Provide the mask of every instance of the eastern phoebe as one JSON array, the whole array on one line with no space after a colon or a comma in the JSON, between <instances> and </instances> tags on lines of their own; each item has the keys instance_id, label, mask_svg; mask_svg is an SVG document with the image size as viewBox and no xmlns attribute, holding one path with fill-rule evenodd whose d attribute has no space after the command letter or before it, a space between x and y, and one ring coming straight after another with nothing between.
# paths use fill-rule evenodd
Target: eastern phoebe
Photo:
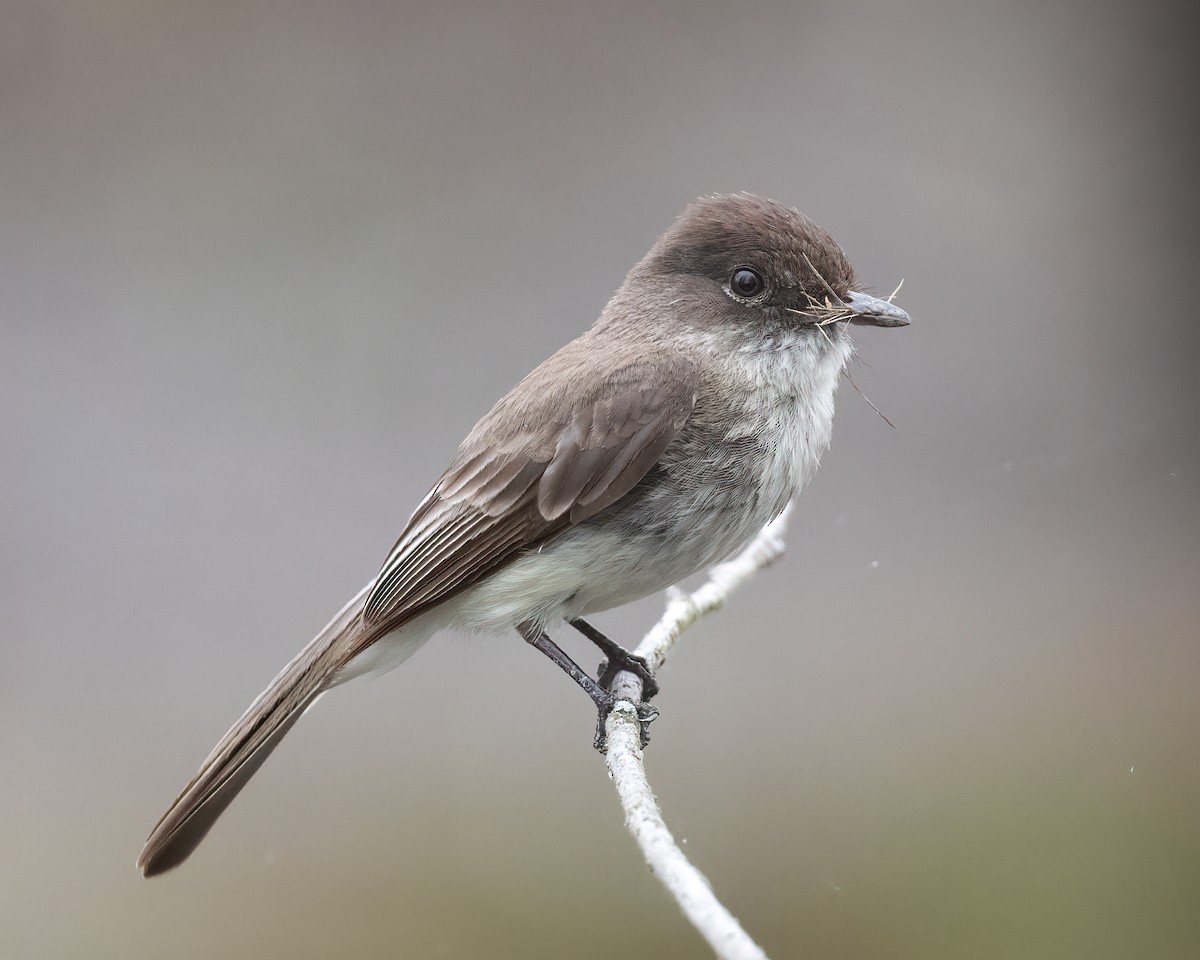
<instances>
[{"instance_id":1,"label":"eastern phoebe","mask_svg":"<svg viewBox=\"0 0 1200 960\"><path fill-rule=\"evenodd\" d=\"M397 666L440 629L496 632L513 628L562 667L590 694L604 716L614 700L606 688L618 669L641 672L648 700L657 689L643 664L578 618L664 589L737 550L778 513L812 476L830 440L835 388L853 348L846 325L902 326L910 317L893 304L858 292L852 267L832 237L796 210L745 193L701 198L689 206L628 275L593 327L532 371L481 419L460 446L457 456L414 512L379 572L283 670L225 735L151 833L137 863L146 877L182 863L300 715L325 691L353 677ZM546 636L546 628L565 619L604 649L609 663L597 682ZM645 703L638 710L645 723L656 713Z\"/></svg>"}]
</instances>

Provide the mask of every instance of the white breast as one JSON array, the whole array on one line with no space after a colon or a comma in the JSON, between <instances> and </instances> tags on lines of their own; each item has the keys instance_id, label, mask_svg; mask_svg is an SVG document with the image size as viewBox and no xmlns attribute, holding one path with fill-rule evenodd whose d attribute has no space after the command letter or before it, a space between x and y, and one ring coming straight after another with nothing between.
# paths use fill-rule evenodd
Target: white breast
<instances>
[{"instance_id":1,"label":"white breast","mask_svg":"<svg viewBox=\"0 0 1200 960\"><path fill-rule=\"evenodd\" d=\"M812 477L830 443L834 410L834 397L841 373L854 349L848 337L813 338L808 331L799 331L776 342L749 345L731 357L729 361L749 387L742 395L750 422L755 412L764 418L758 437L774 439L775 463L763 473L764 499L781 509Z\"/></svg>"}]
</instances>

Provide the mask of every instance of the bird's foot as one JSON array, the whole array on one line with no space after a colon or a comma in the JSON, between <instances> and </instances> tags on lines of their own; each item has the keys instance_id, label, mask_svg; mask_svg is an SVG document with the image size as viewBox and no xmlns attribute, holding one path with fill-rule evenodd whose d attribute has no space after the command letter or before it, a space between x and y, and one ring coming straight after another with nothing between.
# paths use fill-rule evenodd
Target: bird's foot
<instances>
[{"instance_id":1,"label":"bird's foot","mask_svg":"<svg viewBox=\"0 0 1200 960\"><path fill-rule=\"evenodd\" d=\"M606 690L607 697L596 699L598 714L594 746L599 751L603 753L607 752L607 741L606 722L608 717L619 698ZM649 724L660 715L658 709L646 702L633 702L639 723L640 731L640 746L644 749L650 741Z\"/></svg>"},{"instance_id":2,"label":"bird's foot","mask_svg":"<svg viewBox=\"0 0 1200 960\"><path fill-rule=\"evenodd\" d=\"M598 668L598 683L607 690L611 690L618 673L627 672L635 674L642 681L643 693L643 701L647 703L659 692L659 685L645 659L618 646L615 651L610 651L607 659L601 662Z\"/></svg>"},{"instance_id":3,"label":"bird's foot","mask_svg":"<svg viewBox=\"0 0 1200 960\"><path fill-rule=\"evenodd\" d=\"M575 620L572 624L601 647L608 659L601 667L600 681L595 680L562 651L536 623L523 624L517 628L525 640L545 655L571 677L589 696L597 707L598 715L594 746L603 753L607 749L605 723L618 699L631 699L616 697L611 688L618 673L628 671L640 677L643 684L643 698L648 701L659 689L645 660L630 653L582 621ZM648 726L660 713L646 701L633 701L640 726L640 741L643 748L649 743Z\"/></svg>"},{"instance_id":4,"label":"bird's foot","mask_svg":"<svg viewBox=\"0 0 1200 960\"><path fill-rule=\"evenodd\" d=\"M643 687L642 697L645 702L650 701L659 691L659 686L646 660L623 647L583 620L575 618L570 624L601 649L606 658L598 667L598 682L605 690L611 690L617 674L623 671L633 673L641 679Z\"/></svg>"}]
</instances>

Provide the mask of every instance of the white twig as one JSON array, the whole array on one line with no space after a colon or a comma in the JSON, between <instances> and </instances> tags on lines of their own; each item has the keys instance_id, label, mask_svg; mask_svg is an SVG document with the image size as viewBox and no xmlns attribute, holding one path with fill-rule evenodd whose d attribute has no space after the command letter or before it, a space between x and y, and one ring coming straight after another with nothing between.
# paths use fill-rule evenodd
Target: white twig
<instances>
[{"instance_id":1,"label":"white twig","mask_svg":"<svg viewBox=\"0 0 1200 960\"><path fill-rule=\"evenodd\" d=\"M607 763L623 807L627 827L638 842L646 862L689 919L722 960L766 960L766 956L714 894L705 877L686 859L666 824L646 776L640 742L640 727L633 704L642 698L642 681L633 673L619 672L611 689L621 699L607 719ZM652 672L658 672L679 635L700 617L719 608L737 588L759 570L778 559L784 551L783 536L791 509L790 505L738 555L712 569L707 582L690 594L672 588L663 617L647 634L634 652L645 658Z\"/></svg>"}]
</instances>

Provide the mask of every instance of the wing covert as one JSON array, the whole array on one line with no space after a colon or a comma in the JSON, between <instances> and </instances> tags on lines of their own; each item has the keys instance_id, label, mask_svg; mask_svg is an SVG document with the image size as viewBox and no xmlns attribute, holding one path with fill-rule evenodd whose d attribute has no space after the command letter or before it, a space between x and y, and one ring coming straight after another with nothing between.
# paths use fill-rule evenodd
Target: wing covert
<instances>
[{"instance_id":1,"label":"wing covert","mask_svg":"<svg viewBox=\"0 0 1200 960\"><path fill-rule=\"evenodd\" d=\"M386 560L364 606L363 621L391 629L464 588L566 527L586 521L631 491L679 433L694 408L696 379L690 365L678 357L669 361L640 361L618 368L586 392L548 393L520 403L518 390L508 395L473 429L455 459L414 513Z\"/></svg>"}]
</instances>

